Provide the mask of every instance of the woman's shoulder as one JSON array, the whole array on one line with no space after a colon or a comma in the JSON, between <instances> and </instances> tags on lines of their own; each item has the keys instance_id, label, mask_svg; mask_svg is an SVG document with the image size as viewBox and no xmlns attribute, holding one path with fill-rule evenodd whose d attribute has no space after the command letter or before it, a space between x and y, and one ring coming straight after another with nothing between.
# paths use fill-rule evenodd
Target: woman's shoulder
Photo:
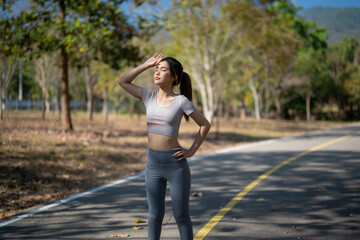
<instances>
[{"instance_id":1,"label":"woman's shoulder","mask_svg":"<svg viewBox=\"0 0 360 240\"><path fill-rule=\"evenodd\" d=\"M142 100L144 101L148 101L150 99L155 97L157 92L149 89L145 88L142 87Z\"/></svg>"},{"instance_id":2,"label":"woman's shoulder","mask_svg":"<svg viewBox=\"0 0 360 240\"><path fill-rule=\"evenodd\" d=\"M181 98L181 102L191 102L186 96L181 94L179 94L175 95L179 97L180 100Z\"/></svg>"},{"instance_id":3,"label":"woman's shoulder","mask_svg":"<svg viewBox=\"0 0 360 240\"><path fill-rule=\"evenodd\" d=\"M156 91L146 88L142 87L142 91L149 95L156 95L158 91Z\"/></svg>"}]
</instances>

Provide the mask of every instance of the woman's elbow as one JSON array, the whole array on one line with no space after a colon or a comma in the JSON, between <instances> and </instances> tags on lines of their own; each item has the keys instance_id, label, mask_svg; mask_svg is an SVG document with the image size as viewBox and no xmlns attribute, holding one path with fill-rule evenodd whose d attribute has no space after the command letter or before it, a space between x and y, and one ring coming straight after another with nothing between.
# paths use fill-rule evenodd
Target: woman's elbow
<instances>
[{"instance_id":1,"label":"woman's elbow","mask_svg":"<svg viewBox=\"0 0 360 240\"><path fill-rule=\"evenodd\" d=\"M208 132L210 130L211 126L210 122L209 121L205 121L207 122L204 124L204 126L207 130Z\"/></svg>"},{"instance_id":2,"label":"woman's elbow","mask_svg":"<svg viewBox=\"0 0 360 240\"><path fill-rule=\"evenodd\" d=\"M123 89L126 83L123 81L122 80L120 77L117 81L118 85L119 84Z\"/></svg>"}]
</instances>

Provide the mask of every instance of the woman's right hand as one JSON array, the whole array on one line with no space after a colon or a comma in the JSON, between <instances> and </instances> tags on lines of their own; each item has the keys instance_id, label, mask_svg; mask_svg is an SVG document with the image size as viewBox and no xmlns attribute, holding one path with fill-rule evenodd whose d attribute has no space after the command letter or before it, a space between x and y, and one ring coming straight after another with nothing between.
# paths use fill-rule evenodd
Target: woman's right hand
<instances>
[{"instance_id":1,"label":"woman's right hand","mask_svg":"<svg viewBox=\"0 0 360 240\"><path fill-rule=\"evenodd\" d=\"M163 57L163 55L159 53L155 53L155 55L150 58L147 60L146 60L144 64L147 68L154 67L162 61Z\"/></svg>"}]
</instances>

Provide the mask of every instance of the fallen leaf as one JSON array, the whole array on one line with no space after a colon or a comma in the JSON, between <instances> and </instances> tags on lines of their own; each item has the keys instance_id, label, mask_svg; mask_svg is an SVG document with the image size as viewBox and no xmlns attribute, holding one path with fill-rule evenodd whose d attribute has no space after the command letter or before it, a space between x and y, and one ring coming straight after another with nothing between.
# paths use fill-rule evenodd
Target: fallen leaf
<instances>
[{"instance_id":1,"label":"fallen leaf","mask_svg":"<svg viewBox=\"0 0 360 240\"><path fill-rule=\"evenodd\" d=\"M355 215L351 213L350 212L349 216L352 217Z\"/></svg>"},{"instance_id":2,"label":"fallen leaf","mask_svg":"<svg viewBox=\"0 0 360 240\"><path fill-rule=\"evenodd\" d=\"M142 227L138 227L134 226L133 229L138 230L140 230L144 228Z\"/></svg>"},{"instance_id":3,"label":"fallen leaf","mask_svg":"<svg viewBox=\"0 0 360 240\"><path fill-rule=\"evenodd\" d=\"M145 221L138 219L140 220L136 220L135 223L143 223Z\"/></svg>"},{"instance_id":4,"label":"fallen leaf","mask_svg":"<svg viewBox=\"0 0 360 240\"><path fill-rule=\"evenodd\" d=\"M259 198L255 201L264 201L264 198Z\"/></svg>"},{"instance_id":5,"label":"fallen leaf","mask_svg":"<svg viewBox=\"0 0 360 240\"><path fill-rule=\"evenodd\" d=\"M196 192L198 193L193 193L192 196L197 197L202 197L203 195L203 193L201 192Z\"/></svg>"},{"instance_id":6,"label":"fallen leaf","mask_svg":"<svg viewBox=\"0 0 360 240\"><path fill-rule=\"evenodd\" d=\"M292 226L289 228L295 229L296 227L297 226Z\"/></svg>"},{"instance_id":7,"label":"fallen leaf","mask_svg":"<svg viewBox=\"0 0 360 240\"><path fill-rule=\"evenodd\" d=\"M113 235L115 234L110 234L110 237L115 238L125 238L131 236L128 234L121 234Z\"/></svg>"},{"instance_id":8,"label":"fallen leaf","mask_svg":"<svg viewBox=\"0 0 360 240\"><path fill-rule=\"evenodd\" d=\"M124 164L122 163L120 163L116 165L118 166L116 167L120 168L124 167Z\"/></svg>"},{"instance_id":9,"label":"fallen leaf","mask_svg":"<svg viewBox=\"0 0 360 240\"><path fill-rule=\"evenodd\" d=\"M325 189L325 187L321 186L316 189L319 191L324 191Z\"/></svg>"}]
</instances>

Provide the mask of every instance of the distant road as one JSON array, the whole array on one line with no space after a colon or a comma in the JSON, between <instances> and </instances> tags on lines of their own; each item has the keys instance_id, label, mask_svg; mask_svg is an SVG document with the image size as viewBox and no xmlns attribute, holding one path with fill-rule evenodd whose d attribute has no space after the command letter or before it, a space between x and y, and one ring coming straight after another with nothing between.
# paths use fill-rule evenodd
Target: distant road
<instances>
[{"instance_id":1,"label":"distant road","mask_svg":"<svg viewBox=\"0 0 360 240\"><path fill-rule=\"evenodd\" d=\"M192 183L191 214L194 227L195 239L250 239L360 239L360 124L346 127L300 136L265 141L224 150L191 159ZM147 202L145 194L143 173L129 179L125 179L75 196L33 212L31 216L21 215L12 222L2 221L0 229L0 239L108 239L128 235L125 239L146 239ZM172 215L170 198L168 193L162 239L179 239L177 228ZM141 218L145 223L134 223ZM133 226L142 228L135 230Z\"/></svg>"}]
</instances>

